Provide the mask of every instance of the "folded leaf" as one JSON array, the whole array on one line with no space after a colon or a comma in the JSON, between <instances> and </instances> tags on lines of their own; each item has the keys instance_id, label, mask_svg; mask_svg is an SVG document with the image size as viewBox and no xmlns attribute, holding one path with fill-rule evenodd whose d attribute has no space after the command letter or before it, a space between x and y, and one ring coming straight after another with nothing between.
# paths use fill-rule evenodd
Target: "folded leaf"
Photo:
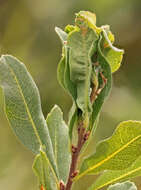
<instances>
[{"instance_id":1,"label":"folded leaf","mask_svg":"<svg viewBox=\"0 0 141 190\"><path fill-rule=\"evenodd\" d=\"M59 190L59 183L56 175L50 166L49 161L45 153L41 149L40 154L37 155L34 161L33 166L33 170L36 176L38 177L39 181L40 187L44 187L45 190Z\"/></svg>"},{"instance_id":2,"label":"folded leaf","mask_svg":"<svg viewBox=\"0 0 141 190\"><path fill-rule=\"evenodd\" d=\"M65 89L66 89L64 82L64 78L65 66L66 59L64 55L63 56L60 61L58 65L57 72L57 78L59 82L60 85Z\"/></svg>"},{"instance_id":3,"label":"folded leaf","mask_svg":"<svg viewBox=\"0 0 141 190\"><path fill-rule=\"evenodd\" d=\"M67 33L66 33L59 28L56 27L55 29L57 33L61 39L61 40L63 44L63 50L62 57L58 65L57 73L57 77L60 84L71 96L74 101L76 101L76 98L77 94L76 96L77 91L76 86L70 79L70 75L69 60L69 49L67 45Z\"/></svg>"},{"instance_id":4,"label":"folded leaf","mask_svg":"<svg viewBox=\"0 0 141 190\"><path fill-rule=\"evenodd\" d=\"M97 54L98 59L97 57L97 63L98 61L100 68L101 66L101 70L104 76L107 80L107 81L104 88L102 90L100 94L99 94L92 107L93 107L93 111L91 116L90 119L89 129L90 131L93 130L93 132L92 132L93 134L96 128L93 128L94 125L96 127L95 123L101 110L101 109L106 97L109 95L111 89L112 81L111 69L106 59L101 51L102 36L100 36L100 38L98 42L97 52L98 56ZM101 86L103 82L99 76L99 86Z\"/></svg>"},{"instance_id":5,"label":"folded leaf","mask_svg":"<svg viewBox=\"0 0 141 190\"><path fill-rule=\"evenodd\" d=\"M63 120L63 115L61 110L58 106L54 106L54 107L48 115L47 118L47 123L51 139L53 147L54 155L55 155L55 159L59 175L59 179L64 181L65 184L68 177L70 165L71 159L70 144L69 139L69 135L68 128L64 121Z\"/></svg>"},{"instance_id":6,"label":"folded leaf","mask_svg":"<svg viewBox=\"0 0 141 190\"><path fill-rule=\"evenodd\" d=\"M24 145L28 148L35 153L39 153L40 146L44 146L45 145L48 158L54 169L56 171L54 160L53 150L51 141L45 119L42 113L39 93L34 81L33 80L23 63L22 63L15 58L9 55L1 56L0 63L0 84L3 89L5 100L5 108L6 114L11 126L15 133Z\"/></svg>"},{"instance_id":7,"label":"folded leaf","mask_svg":"<svg viewBox=\"0 0 141 190\"><path fill-rule=\"evenodd\" d=\"M75 16L77 16L76 19L76 23L82 22L81 21L81 19L85 20L86 23L87 21L88 26L91 28L98 34L102 31L102 28L96 26L96 15L95 14L88 11L81 11Z\"/></svg>"},{"instance_id":8,"label":"folded leaf","mask_svg":"<svg viewBox=\"0 0 141 190\"><path fill-rule=\"evenodd\" d=\"M67 25L65 28L65 32L68 34L77 28L75 27L77 26L71 25Z\"/></svg>"},{"instance_id":9,"label":"folded leaf","mask_svg":"<svg viewBox=\"0 0 141 190\"><path fill-rule=\"evenodd\" d=\"M90 111L91 113L90 93L90 86L91 74L92 66L91 57L93 49L93 45L96 40L97 40L97 36L95 32L92 29L85 27L84 31L82 28L82 30L78 28L72 31L68 36L68 46L70 49L70 57L69 61L70 69L70 78L72 82L76 84L77 88L77 100L76 100L78 108L80 108L84 114L85 115L87 115Z\"/></svg>"},{"instance_id":10,"label":"folded leaf","mask_svg":"<svg viewBox=\"0 0 141 190\"><path fill-rule=\"evenodd\" d=\"M103 28L103 37L106 42L107 44L108 42L108 47L106 44L106 47L103 43L104 47L103 46L102 51L108 62L111 67L112 72L114 72L118 70L121 64L124 52L124 50L120 49L117 48L113 46L105 30Z\"/></svg>"},{"instance_id":11,"label":"folded leaf","mask_svg":"<svg viewBox=\"0 0 141 190\"><path fill-rule=\"evenodd\" d=\"M90 190L98 190L111 184L113 184L117 182L122 181L129 180L136 177L141 176L141 157L139 157L130 167L124 170L112 171L106 171L102 174L101 175L96 181L89 189Z\"/></svg>"},{"instance_id":12,"label":"folded leaf","mask_svg":"<svg viewBox=\"0 0 141 190\"><path fill-rule=\"evenodd\" d=\"M128 182L118 183L114 185L112 185L106 190L137 190L137 188L133 182L132 182L126 181Z\"/></svg>"},{"instance_id":13,"label":"folded leaf","mask_svg":"<svg viewBox=\"0 0 141 190\"><path fill-rule=\"evenodd\" d=\"M78 115L77 117L78 112L77 114L78 110L77 112L77 107L75 103L76 102L74 102L70 110L69 115L69 119L68 123L69 129L69 134L71 141L72 139L72 137L73 129L75 125L77 120L78 120Z\"/></svg>"},{"instance_id":14,"label":"folded leaf","mask_svg":"<svg viewBox=\"0 0 141 190\"><path fill-rule=\"evenodd\" d=\"M95 174L105 170L121 170L125 169L131 165L141 154L141 148L140 150L141 142L141 122L135 121L128 121L120 123L115 132L110 138L100 142L96 149L96 153L84 160L81 167L80 174L75 178L78 179L83 176L88 174L91 173Z\"/></svg>"},{"instance_id":15,"label":"folded leaf","mask_svg":"<svg viewBox=\"0 0 141 190\"><path fill-rule=\"evenodd\" d=\"M65 63L64 78L64 83L65 87L67 90L69 94L72 98L74 102L76 102L77 96L77 91L76 84L71 81L70 76L70 68L69 64L70 56L70 51L68 46L65 46L65 50L64 48L65 54Z\"/></svg>"}]
</instances>

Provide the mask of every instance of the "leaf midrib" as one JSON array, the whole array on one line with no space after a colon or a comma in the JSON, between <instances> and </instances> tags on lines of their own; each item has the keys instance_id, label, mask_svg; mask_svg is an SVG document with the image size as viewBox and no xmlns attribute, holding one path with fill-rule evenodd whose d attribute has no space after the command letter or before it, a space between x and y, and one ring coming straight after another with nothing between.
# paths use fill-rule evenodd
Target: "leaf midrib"
<instances>
[{"instance_id":1,"label":"leaf midrib","mask_svg":"<svg viewBox=\"0 0 141 190\"><path fill-rule=\"evenodd\" d=\"M83 172L74 179L74 181L75 181L79 179L92 170L93 170L97 168L103 164L107 161L114 157L114 156L123 150L127 147L129 146L127 145L129 145L137 140L141 137L141 135L140 135L136 137L123 146L124 147L118 148L120 149L116 151L110 155L105 159L98 163L92 167L91 167L85 171Z\"/></svg>"},{"instance_id":2,"label":"leaf midrib","mask_svg":"<svg viewBox=\"0 0 141 190\"><path fill-rule=\"evenodd\" d=\"M17 85L22 98L27 112L27 114L31 123L36 136L40 145L40 146L44 146L43 145L40 138L37 129L36 131L36 126L33 120L29 110L28 106L24 97L24 95L22 89L19 84L18 81L18 80L14 72L11 67L7 64L8 67L15 80ZM51 169L54 175L57 182L58 184L58 180L53 168L48 158L45 159L47 159Z\"/></svg>"},{"instance_id":3,"label":"leaf midrib","mask_svg":"<svg viewBox=\"0 0 141 190\"><path fill-rule=\"evenodd\" d=\"M85 107L86 115L87 117L87 112L89 111L87 111L89 103L88 101L90 100L88 100L89 94L88 90L89 76L89 71L90 67L89 58L89 50L87 55L86 51L87 53L85 42L83 42L87 40L85 38L82 34L83 46L84 50L85 48L85 53L87 58L86 69L86 74L87 72L85 83Z\"/></svg>"},{"instance_id":4,"label":"leaf midrib","mask_svg":"<svg viewBox=\"0 0 141 190\"><path fill-rule=\"evenodd\" d=\"M57 187L58 190L59 190L59 184L58 179L51 165L50 166L50 162L48 158L47 157L46 155L45 158L48 163L53 175L54 175ZM45 179L45 171L43 166L43 170L44 180L45 185L46 184ZM42 161L43 163L43 158ZM42 156L41 157L42 159Z\"/></svg>"},{"instance_id":5,"label":"leaf midrib","mask_svg":"<svg viewBox=\"0 0 141 190\"><path fill-rule=\"evenodd\" d=\"M108 185L110 185L110 184L120 180L121 179L125 177L138 171L141 170L141 167L134 169L131 171L127 172L127 173L122 175L118 177L113 179L114 180L111 180L108 182L98 187L93 189L94 190L98 190Z\"/></svg>"},{"instance_id":6,"label":"leaf midrib","mask_svg":"<svg viewBox=\"0 0 141 190\"><path fill-rule=\"evenodd\" d=\"M34 122L30 113L30 111L26 102L23 91L18 81L17 77L12 69L9 65L8 63L7 65L16 82L18 88L21 96L23 100L27 114L29 118L29 120L31 123L36 136L41 147L42 146L43 146L42 142L40 138L37 129L36 131L36 126Z\"/></svg>"}]
</instances>

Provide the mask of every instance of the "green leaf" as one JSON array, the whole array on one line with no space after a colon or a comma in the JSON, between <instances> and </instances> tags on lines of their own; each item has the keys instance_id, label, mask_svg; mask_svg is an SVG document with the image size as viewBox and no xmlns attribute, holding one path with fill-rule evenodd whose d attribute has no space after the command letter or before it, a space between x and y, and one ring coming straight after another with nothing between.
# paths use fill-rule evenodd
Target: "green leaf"
<instances>
[{"instance_id":1,"label":"green leaf","mask_svg":"<svg viewBox=\"0 0 141 190\"><path fill-rule=\"evenodd\" d=\"M78 113L77 108L77 107L75 103L74 102L70 110L69 115L69 119L68 123L69 129L69 134L71 141L72 139L72 137L73 129L77 120L78 120L77 111Z\"/></svg>"},{"instance_id":2,"label":"green leaf","mask_svg":"<svg viewBox=\"0 0 141 190\"><path fill-rule=\"evenodd\" d=\"M112 72L114 72L118 70L121 64L124 52L124 50L116 48L117 47L114 47L109 39L109 38L105 30L103 28L103 37L106 42L107 45L108 42L108 46L106 45L107 47L103 47L102 50L102 51L108 62L111 67Z\"/></svg>"},{"instance_id":3,"label":"green leaf","mask_svg":"<svg viewBox=\"0 0 141 190\"><path fill-rule=\"evenodd\" d=\"M89 98L90 92L90 82L92 67L91 57L93 49L93 45L96 40L97 40L97 36L95 32L93 30L86 27L85 26L85 30L82 29L82 30L78 28L72 31L68 36L68 46L70 49L70 56L69 60L70 72L70 80L77 85L77 98L76 102L78 107L81 109L84 114L84 115L88 115L88 112L91 112L91 108L90 97Z\"/></svg>"},{"instance_id":4,"label":"green leaf","mask_svg":"<svg viewBox=\"0 0 141 190\"><path fill-rule=\"evenodd\" d=\"M65 46L65 51L64 49L65 53L65 59L66 57L65 62L66 60L65 64L64 77L64 83L65 87L70 95L71 95L72 99L76 102L77 94L77 89L75 83L72 82L70 78L70 68L69 63L70 55L70 51L68 47L69 46Z\"/></svg>"},{"instance_id":5,"label":"green leaf","mask_svg":"<svg viewBox=\"0 0 141 190\"><path fill-rule=\"evenodd\" d=\"M22 63L15 58L9 55L1 56L0 63L0 84L3 89L5 100L5 112L13 130L18 137L25 146L35 153L39 153L40 147L45 145L47 155L55 171L56 169L54 162L54 158L52 145L45 119L42 113L40 99L38 90L33 80L23 63Z\"/></svg>"},{"instance_id":6,"label":"green leaf","mask_svg":"<svg viewBox=\"0 0 141 190\"><path fill-rule=\"evenodd\" d=\"M129 180L136 177L141 176L141 157L139 157L130 167L124 170L112 171L105 171L96 181L89 189L90 190L98 190L107 186L111 184L113 184L117 182L122 181Z\"/></svg>"},{"instance_id":7,"label":"green leaf","mask_svg":"<svg viewBox=\"0 0 141 190\"><path fill-rule=\"evenodd\" d=\"M76 101L77 91L76 86L70 79L70 75L69 60L69 49L65 44L63 50L63 55L58 65L57 73L57 77L60 84L63 88L67 91L74 101Z\"/></svg>"},{"instance_id":8,"label":"green leaf","mask_svg":"<svg viewBox=\"0 0 141 190\"><path fill-rule=\"evenodd\" d=\"M77 26L71 25L67 25L65 28L65 32L68 34L77 28L75 27Z\"/></svg>"},{"instance_id":9,"label":"green leaf","mask_svg":"<svg viewBox=\"0 0 141 190\"><path fill-rule=\"evenodd\" d=\"M105 86L101 92L98 96L94 103L92 107L93 109L92 116L91 114L89 128L90 131L93 130L92 134L93 133L94 133L96 129L96 127L95 123L101 110L103 104L106 98L109 94L111 89L112 84L112 80L111 69L101 50L102 37L100 34L100 38L98 42L97 49L98 53L97 51L98 56L97 60L101 68L102 72L104 76L107 80L107 84L106 82ZM103 82L100 77L98 82L100 86Z\"/></svg>"},{"instance_id":10,"label":"green leaf","mask_svg":"<svg viewBox=\"0 0 141 190\"><path fill-rule=\"evenodd\" d=\"M118 183L114 185L112 185L106 190L137 190L137 188L133 182L132 182L126 181L128 182Z\"/></svg>"},{"instance_id":11,"label":"green leaf","mask_svg":"<svg viewBox=\"0 0 141 190\"><path fill-rule=\"evenodd\" d=\"M59 175L59 179L64 181L65 184L68 177L70 165L71 157L70 147L69 136L68 128L64 121L63 120L63 115L61 110L58 106L54 106L54 107L48 115L47 118L47 123L50 135L52 142L55 159Z\"/></svg>"},{"instance_id":12,"label":"green leaf","mask_svg":"<svg viewBox=\"0 0 141 190\"><path fill-rule=\"evenodd\" d=\"M98 144L95 154L92 155L84 160L81 167L80 172L80 173L76 178L76 180L80 178L85 175L90 174L90 173L95 174L105 170L121 170L125 169L131 165L141 154L141 148L140 150L141 142L141 122L135 121L128 121L120 123L115 132L110 138L103 141Z\"/></svg>"},{"instance_id":13,"label":"green leaf","mask_svg":"<svg viewBox=\"0 0 141 190\"><path fill-rule=\"evenodd\" d=\"M60 61L58 65L57 72L57 78L59 82L60 85L65 89L66 89L64 82L64 78L65 66L66 59L64 55L63 56Z\"/></svg>"},{"instance_id":14,"label":"green leaf","mask_svg":"<svg viewBox=\"0 0 141 190\"><path fill-rule=\"evenodd\" d=\"M55 30L59 37L63 45L64 45L64 44L67 40L67 36L68 36L66 32L64 32L61 28L57 27L55 27Z\"/></svg>"},{"instance_id":15,"label":"green leaf","mask_svg":"<svg viewBox=\"0 0 141 190\"><path fill-rule=\"evenodd\" d=\"M59 190L59 183L56 175L50 166L49 161L45 153L41 149L40 154L37 155L34 161L33 166L33 170L36 176L37 176L39 180L40 188L43 186L45 190Z\"/></svg>"},{"instance_id":16,"label":"green leaf","mask_svg":"<svg viewBox=\"0 0 141 190\"><path fill-rule=\"evenodd\" d=\"M76 23L82 22L81 21L82 18L86 23L87 21L88 26L94 30L98 35L102 30L101 28L96 26L96 15L95 14L88 11L81 11L75 16L77 16L76 19Z\"/></svg>"}]
</instances>

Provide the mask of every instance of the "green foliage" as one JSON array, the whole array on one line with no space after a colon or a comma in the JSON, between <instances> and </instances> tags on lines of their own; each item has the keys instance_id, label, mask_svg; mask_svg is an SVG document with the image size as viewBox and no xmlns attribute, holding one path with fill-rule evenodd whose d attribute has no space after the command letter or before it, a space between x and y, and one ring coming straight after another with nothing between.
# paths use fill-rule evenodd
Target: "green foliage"
<instances>
[{"instance_id":1,"label":"green foliage","mask_svg":"<svg viewBox=\"0 0 141 190\"><path fill-rule=\"evenodd\" d=\"M54 106L54 107L48 115L47 118L47 124L52 143L55 160L55 161L57 168L58 176L57 176L52 168L49 164L49 161L44 151L41 150L39 154L36 157L33 166L35 173L38 177L39 178L40 186L43 185L46 189L53 190L58 189L59 187L59 181L63 181L65 184L68 177L68 171L69 173L71 155L70 154L70 150L69 137L68 128L63 120L63 117L62 112L58 106Z\"/></svg>"},{"instance_id":2,"label":"green foliage","mask_svg":"<svg viewBox=\"0 0 141 190\"><path fill-rule=\"evenodd\" d=\"M8 119L15 133L24 145L35 153L39 153L40 146L46 145L46 152L52 166L56 171L56 167L54 163L54 156L51 141L45 119L42 113L40 99L38 90L33 80L23 64L15 58L11 56L6 55L1 57L0 62L0 83L3 89L5 98L5 111Z\"/></svg>"},{"instance_id":3,"label":"green foliage","mask_svg":"<svg viewBox=\"0 0 141 190\"><path fill-rule=\"evenodd\" d=\"M45 152L41 150L39 154L37 155L33 164L33 171L34 171L36 176L38 177L40 185L39 185L41 189L42 185L45 189L52 190L58 190L59 188L59 182L56 175L50 166L48 159Z\"/></svg>"},{"instance_id":4,"label":"green foliage","mask_svg":"<svg viewBox=\"0 0 141 190\"><path fill-rule=\"evenodd\" d=\"M76 120L78 120L76 113L79 109L82 111L86 126L89 125L88 129L91 131L95 131L97 118L105 99L108 95L110 91L111 87L111 73L119 68L122 58L123 50L113 47L114 38L112 33L110 31L108 26L96 27L96 19L95 14L85 11L81 11L76 15L75 24L74 26L70 25L67 26L64 31L56 27L56 31L59 36L61 40L63 45L62 52L62 58L58 66L58 79L60 83L72 97L75 105L75 109L71 115L69 124L70 134L71 139L74 125ZM97 92L101 88L101 92L95 101L91 101L90 98L92 87L93 86ZM106 80L104 87L103 85L103 81L100 76L102 72ZM114 59L110 59L113 55Z\"/></svg>"},{"instance_id":5,"label":"green foliage","mask_svg":"<svg viewBox=\"0 0 141 190\"><path fill-rule=\"evenodd\" d=\"M93 155L84 160L80 171L80 175L77 177L79 178L89 173L97 173L103 170L122 170L128 167L141 155L141 151L139 147L141 146L141 122L131 121L125 121L127 122L122 122L117 128L115 132L112 136L112 137L99 143L99 144L96 149L96 153Z\"/></svg>"},{"instance_id":6,"label":"green foliage","mask_svg":"<svg viewBox=\"0 0 141 190\"><path fill-rule=\"evenodd\" d=\"M69 48L70 48L70 57L69 61L70 73L70 78L72 82L76 84L77 92L77 96L76 103L79 109L83 112L85 118L86 117L88 116L89 112L91 113L92 109L91 107L90 96L89 97L90 91L90 84L92 68L92 64L90 55L94 55L94 50L93 46L98 37L92 29L87 28L86 27L84 31L76 27L76 30L74 30L69 34L67 43Z\"/></svg>"},{"instance_id":7,"label":"green foliage","mask_svg":"<svg viewBox=\"0 0 141 190\"><path fill-rule=\"evenodd\" d=\"M133 164L126 169L124 170L110 171L112 170L106 171L102 174L101 175L89 189L90 190L98 190L111 184L113 184L117 182L122 181L128 180L136 177L141 176L141 155Z\"/></svg>"},{"instance_id":8,"label":"green foliage","mask_svg":"<svg viewBox=\"0 0 141 190\"><path fill-rule=\"evenodd\" d=\"M32 78L23 64L14 57L7 55L1 57L0 62L0 85L3 89L5 100L5 108L6 114L12 128L17 136L25 146L31 150L36 156L33 166L34 171L39 180L39 186L41 190L70 190L73 182L88 174L98 174L104 172L88 190L97 190L120 181L124 181L141 175L141 122L137 121L128 121L120 123L113 135L109 138L100 142L96 148L96 151L82 161L82 164L78 164L79 158L83 151L87 150L90 140L93 140L99 117L102 106L110 92L112 85L112 73L118 70L121 64L124 51L113 46L114 40L114 36L107 25L99 27L96 26L96 18L95 14L85 11L80 11L76 16L74 25L67 25L64 30L57 27L55 29L61 40L62 46L62 57L58 65L57 76L60 84L71 97L73 104L69 114L68 124L63 121L63 114L61 110L58 106L54 106L48 115L46 121L42 113L40 99L38 90ZM118 189L129 190L136 190L135 184L129 182L116 184L109 187L108 190L114 190Z\"/></svg>"},{"instance_id":9,"label":"green foliage","mask_svg":"<svg viewBox=\"0 0 141 190\"><path fill-rule=\"evenodd\" d=\"M68 128L64 121L63 120L63 114L61 110L58 106L54 106L54 107L48 115L47 118L47 124L53 147L54 157L55 155L55 160L57 167L59 175L59 179L63 181L66 183L68 177L68 173L70 166L71 157L70 150L70 144L69 137Z\"/></svg>"},{"instance_id":10,"label":"green foliage","mask_svg":"<svg viewBox=\"0 0 141 190\"><path fill-rule=\"evenodd\" d=\"M126 181L128 182L118 183L114 185L112 185L107 189L110 190L137 190L137 188L134 183L130 182Z\"/></svg>"}]
</instances>

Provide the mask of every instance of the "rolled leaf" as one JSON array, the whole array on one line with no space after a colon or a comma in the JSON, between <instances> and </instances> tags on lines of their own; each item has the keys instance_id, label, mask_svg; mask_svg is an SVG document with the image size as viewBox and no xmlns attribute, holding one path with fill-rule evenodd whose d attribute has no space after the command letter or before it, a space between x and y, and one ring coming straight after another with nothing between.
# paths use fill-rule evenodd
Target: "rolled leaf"
<instances>
[{"instance_id":1,"label":"rolled leaf","mask_svg":"<svg viewBox=\"0 0 141 190\"><path fill-rule=\"evenodd\" d=\"M98 53L97 58L98 56L97 60L101 68L101 70L104 76L107 80L107 81L104 88L102 90L100 94L99 94L92 107L93 109L90 119L89 129L90 131L93 130L93 134L96 129L96 127L95 123L101 110L103 104L106 98L109 94L111 89L112 83L112 78L111 69L108 62L107 61L105 57L101 51L102 36L100 36L100 38L98 42L97 49L97 55ZM102 85L103 81L102 82L101 77L99 77L98 83L99 81L99 86ZM95 125L95 128L92 127L94 127Z\"/></svg>"},{"instance_id":2,"label":"rolled leaf","mask_svg":"<svg viewBox=\"0 0 141 190\"><path fill-rule=\"evenodd\" d=\"M95 32L91 29L86 27L85 30L77 28L77 29L72 31L68 36L68 46L70 49L70 57L69 61L70 69L70 78L72 82L76 84L77 88L77 98L76 102L79 109L81 109L84 114L84 115L88 115L89 112L91 112L90 93L90 85L92 66L91 57L93 49L93 45L96 40L97 40L97 36Z\"/></svg>"},{"instance_id":3,"label":"rolled leaf","mask_svg":"<svg viewBox=\"0 0 141 190\"><path fill-rule=\"evenodd\" d=\"M112 34L108 25L103 26L99 27L96 26L96 15L88 11L81 11L76 14L75 25L66 25L65 32L57 28L57 32L60 37L63 44L63 57L58 67L58 78L61 84L72 97L73 101L76 106L76 110L74 110L74 117L69 117L70 132L69 133L71 139L74 126L74 122L77 117L75 117L78 110L82 110L82 116L84 116L84 124L91 133L91 137L96 129L96 121L98 121L98 117L103 104L106 98L109 94L111 88L112 78L111 73L116 71L119 67L121 63L123 54L123 50L118 49L112 45L114 41L114 35ZM93 89L99 90L100 92L94 100L89 100ZM103 85L103 81L101 76L101 72L105 78L106 82L104 87ZM104 88L100 89L102 85ZM97 67L99 71L97 73ZM95 95L96 93L99 91L95 91ZM87 140L87 144L89 143Z\"/></svg>"},{"instance_id":4,"label":"rolled leaf","mask_svg":"<svg viewBox=\"0 0 141 190\"><path fill-rule=\"evenodd\" d=\"M65 53L65 59L66 57L65 62L66 60L65 64L64 77L64 83L67 90L69 94L72 98L74 102L76 102L77 96L77 88L75 82L74 84L70 78L70 67L69 63L70 57L70 50L68 46L65 46L65 51L64 49Z\"/></svg>"},{"instance_id":5,"label":"rolled leaf","mask_svg":"<svg viewBox=\"0 0 141 190\"><path fill-rule=\"evenodd\" d=\"M75 103L76 102L74 102L70 110L69 115L69 119L68 123L69 129L69 134L71 141L72 139L72 137L73 129L78 119L78 117L77 113L78 115L77 111L77 107Z\"/></svg>"},{"instance_id":6,"label":"rolled leaf","mask_svg":"<svg viewBox=\"0 0 141 190\"><path fill-rule=\"evenodd\" d=\"M115 132L110 138L103 141L99 143L96 149L96 152L91 156L85 159L81 166L80 173L76 178L77 179L81 178L83 176L91 173L94 174L98 173L105 170L121 170L125 169L131 165L141 154L141 148L140 150L141 142L141 122L135 121L128 121L120 123Z\"/></svg>"},{"instance_id":7,"label":"rolled leaf","mask_svg":"<svg viewBox=\"0 0 141 190\"><path fill-rule=\"evenodd\" d=\"M111 67L112 72L114 72L118 70L121 64L124 52L124 50L120 49L117 48L113 46L109 38L107 33L106 32L104 28L103 30L103 37L106 42L106 44L107 44L109 45L104 45L103 43L104 48L103 46L102 51L108 62Z\"/></svg>"},{"instance_id":8,"label":"rolled leaf","mask_svg":"<svg viewBox=\"0 0 141 190\"><path fill-rule=\"evenodd\" d=\"M69 49L67 45L67 34L65 32L58 28L55 28L57 33L61 39L61 40L63 44L63 50L62 57L58 65L57 73L57 77L60 84L63 88L67 91L74 101L76 101L77 92L76 85L70 80L70 76L69 59ZM65 36L63 35L66 34Z\"/></svg>"},{"instance_id":9,"label":"rolled leaf","mask_svg":"<svg viewBox=\"0 0 141 190\"><path fill-rule=\"evenodd\" d=\"M60 85L65 89L66 89L64 82L64 79L65 65L66 60L65 56L63 56L60 61L58 65L57 73L57 77Z\"/></svg>"},{"instance_id":10,"label":"rolled leaf","mask_svg":"<svg viewBox=\"0 0 141 190\"><path fill-rule=\"evenodd\" d=\"M77 15L76 13L77 18L76 16L76 23L82 22L81 21L82 19L87 23L89 27L93 29L97 34L101 34L100 33L102 30L102 28L96 26L96 15L94 13L87 11L80 11Z\"/></svg>"}]
</instances>

